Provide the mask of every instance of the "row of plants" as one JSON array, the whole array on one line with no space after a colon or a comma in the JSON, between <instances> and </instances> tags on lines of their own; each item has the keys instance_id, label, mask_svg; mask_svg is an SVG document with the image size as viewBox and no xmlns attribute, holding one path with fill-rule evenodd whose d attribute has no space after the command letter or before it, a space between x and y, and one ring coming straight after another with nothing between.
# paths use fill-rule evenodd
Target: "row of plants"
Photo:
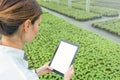
<instances>
[{"instance_id":1,"label":"row of plants","mask_svg":"<svg viewBox=\"0 0 120 80\"><path fill-rule=\"evenodd\" d=\"M82 4L86 5L84 4L86 4L86 0L72 0L72 4L75 3L77 3L81 5ZM69 5L68 4L69 0L60 0L59 3L59 4ZM46 1L47 2L51 2L58 3L58 2L59 1L55 0L48 1L50 0ZM90 0L90 2L91 4L95 2L97 0Z\"/></svg>"},{"instance_id":2,"label":"row of plants","mask_svg":"<svg viewBox=\"0 0 120 80\"><path fill-rule=\"evenodd\" d=\"M107 8L103 7L93 6L91 4L90 8L90 12L101 14L102 16L111 17L119 16L119 11L115 9ZM86 5L81 4L81 5L78 3L74 3L73 2L72 7L77 9L86 10Z\"/></svg>"},{"instance_id":3,"label":"row of plants","mask_svg":"<svg viewBox=\"0 0 120 80\"><path fill-rule=\"evenodd\" d=\"M102 16L111 17L119 16L119 11L115 9L108 8L96 6L93 5L95 1L93 1L95 0L91 1L90 10L90 12L97 13L97 14L101 14ZM72 7L76 9L84 10L85 12L86 8L86 1L84 0L79 1L73 0L72 3ZM68 5L68 0L61 0L60 2L59 0L59 5L69 6ZM55 0L53 0L49 2L56 4L57 4L57 1ZM48 1L47 3L49 3Z\"/></svg>"},{"instance_id":4,"label":"row of plants","mask_svg":"<svg viewBox=\"0 0 120 80\"><path fill-rule=\"evenodd\" d=\"M90 10L90 12L101 14L103 16L110 17L114 17L119 15L119 11L115 9L108 8L96 6L93 5L95 1L91 1ZM77 2L79 1L73 0L72 5L72 7L77 9L84 10L85 12L86 8L86 1L85 0L81 1ZM64 0L60 1L61 6L62 5L64 5L68 6L67 0ZM57 1L51 1L55 3Z\"/></svg>"},{"instance_id":5,"label":"row of plants","mask_svg":"<svg viewBox=\"0 0 120 80\"><path fill-rule=\"evenodd\" d=\"M70 17L80 21L85 21L94 19L101 18L101 15L95 13L87 12L85 11L72 8L69 8L69 7L56 4L49 2L42 2L41 0L40 4L45 7L52 10L62 14Z\"/></svg>"},{"instance_id":6,"label":"row of plants","mask_svg":"<svg viewBox=\"0 0 120 80\"><path fill-rule=\"evenodd\" d=\"M86 1L84 0L72 0L72 5L74 3L78 3L79 4L80 2L80 6L82 4L86 5L85 4ZM61 5L68 6L68 0L60 0L59 3ZM46 1L48 2L51 2L56 4L57 3L58 5L58 1L54 0L50 1Z\"/></svg>"},{"instance_id":7,"label":"row of plants","mask_svg":"<svg viewBox=\"0 0 120 80\"><path fill-rule=\"evenodd\" d=\"M120 19L113 19L109 20L100 22L96 22L92 23L92 26L95 27L105 30L111 33L113 33L119 36L120 36Z\"/></svg>"},{"instance_id":8,"label":"row of plants","mask_svg":"<svg viewBox=\"0 0 120 80\"><path fill-rule=\"evenodd\" d=\"M44 13L42 16L42 22L40 27L39 28L39 32L34 41L30 44L26 44L24 48L25 49L30 68L33 69L37 68L41 66L52 59L52 57L58 44L61 39L67 40L76 44L80 44L80 48L76 56L75 60L73 64L75 69L75 74L72 80L119 80L120 78L120 44L107 39L101 36L94 34L93 33L81 28L74 25L60 18L59 18L47 13L48 12L44 12ZM50 73L48 74L39 76L40 80L62 80L62 77L55 73Z\"/></svg>"}]
</instances>

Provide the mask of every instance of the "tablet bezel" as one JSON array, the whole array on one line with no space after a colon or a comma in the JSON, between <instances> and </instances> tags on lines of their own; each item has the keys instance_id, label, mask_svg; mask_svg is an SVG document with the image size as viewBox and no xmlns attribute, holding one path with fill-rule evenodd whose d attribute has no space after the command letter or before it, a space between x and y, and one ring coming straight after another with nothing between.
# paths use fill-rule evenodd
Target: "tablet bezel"
<instances>
[{"instance_id":1,"label":"tablet bezel","mask_svg":"<svg viewBox=\"0 0 120 80\"><path fill-rule=\"evenodd\" d=\"M52 59L49 65L50 66L54 58L54 56L55 56L57 51L59 47L61 42L63 42L73 45L77 47L77 49L70 64L69 66L71 66L72 65L77 53L78 53L78 50L80 46L71 42L65 40L61 40L58 45L56 49L54 54L53 55ZM57 70L53 69L53 73L54 72L62 76L63 76L65 75L61 72Z\"/></svg>"}]
</instances>

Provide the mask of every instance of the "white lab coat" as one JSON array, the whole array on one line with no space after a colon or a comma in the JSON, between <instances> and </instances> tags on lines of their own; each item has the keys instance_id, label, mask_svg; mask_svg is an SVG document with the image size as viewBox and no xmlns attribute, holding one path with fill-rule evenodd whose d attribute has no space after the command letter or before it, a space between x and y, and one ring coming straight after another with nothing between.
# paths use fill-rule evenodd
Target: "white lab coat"
<instances>
[{"instance_id":1,"label":"white lab coat","mask_svg":"<svg viewBox=\"0 0 120 80\"><path fill-rule=\"evenodd\" d=\"M37 75L34 70L32 70L28 69L28 64L26 60L24 60L24 52L25 51L14 48L0 45L0 80L39 80L38 76Z\"/></svg>"}]
</instances>

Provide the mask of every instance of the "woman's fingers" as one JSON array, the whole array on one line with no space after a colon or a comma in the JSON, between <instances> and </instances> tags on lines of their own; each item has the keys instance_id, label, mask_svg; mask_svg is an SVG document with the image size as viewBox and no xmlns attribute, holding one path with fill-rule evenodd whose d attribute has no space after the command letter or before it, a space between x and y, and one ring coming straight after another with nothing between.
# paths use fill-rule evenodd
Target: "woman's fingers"
<instances>
[{"instance_id":1,"label":"woman's fingers","mask_svg":"<svg viewBox=\"0 0 120 80\"><path fill-rule=\"evenodd\" d=\"M46 67L52 71L54 69L49 66Z\"/></svg>"},{"instance_id":2,"label":"woman's fingers","mask_svg":"<svg viewBox=\"0 0 120 80\"><path fill-rule=\"evenodd\" d=\"M71 67L70 65L70 70L73 75L74 73L74 69L73 64Z\"/></svg>"},{"instance_id":3,"label":"woman's fingers","mask_svg":"<svg viewBox=\"0 0 120 80\"><path fill-rule=\"evenodd\" d=\"M68 70L65 74L64 76L64 80L70 80L74 74L74 69L73 65L71 66L70 66Z\"/></svg>"}]
</instances>

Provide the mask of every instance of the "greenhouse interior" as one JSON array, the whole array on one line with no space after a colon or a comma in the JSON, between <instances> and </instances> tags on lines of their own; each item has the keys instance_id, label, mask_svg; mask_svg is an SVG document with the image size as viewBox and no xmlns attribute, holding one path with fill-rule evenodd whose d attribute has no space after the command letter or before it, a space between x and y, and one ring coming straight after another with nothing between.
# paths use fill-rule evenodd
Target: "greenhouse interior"
<instances>
[{"instance_id":1,"label":"greenhouse interior","mask_svg":"<svg viewBox=\"0 0 120 80\"><path fill-rule=\"evenodd\" d=\"M25 45L24 48L26 56L29 66L30 69L35 69L43 65L47 62L51 61L59 43L61 40L65 40L74 44L80 45L77 53L72 64L74 67L74 76L70 79L73 80L120 80L120 0L37 0L38 4L39 3L43 13L42 16L42 21L39 27L39 31L37 35L33 41L32 42ZM43 74L45 75L39 75L39 80L63 80L63 76L60 75L55 72L51 72L53 73Z\"/></svg>"}]
</instances>

